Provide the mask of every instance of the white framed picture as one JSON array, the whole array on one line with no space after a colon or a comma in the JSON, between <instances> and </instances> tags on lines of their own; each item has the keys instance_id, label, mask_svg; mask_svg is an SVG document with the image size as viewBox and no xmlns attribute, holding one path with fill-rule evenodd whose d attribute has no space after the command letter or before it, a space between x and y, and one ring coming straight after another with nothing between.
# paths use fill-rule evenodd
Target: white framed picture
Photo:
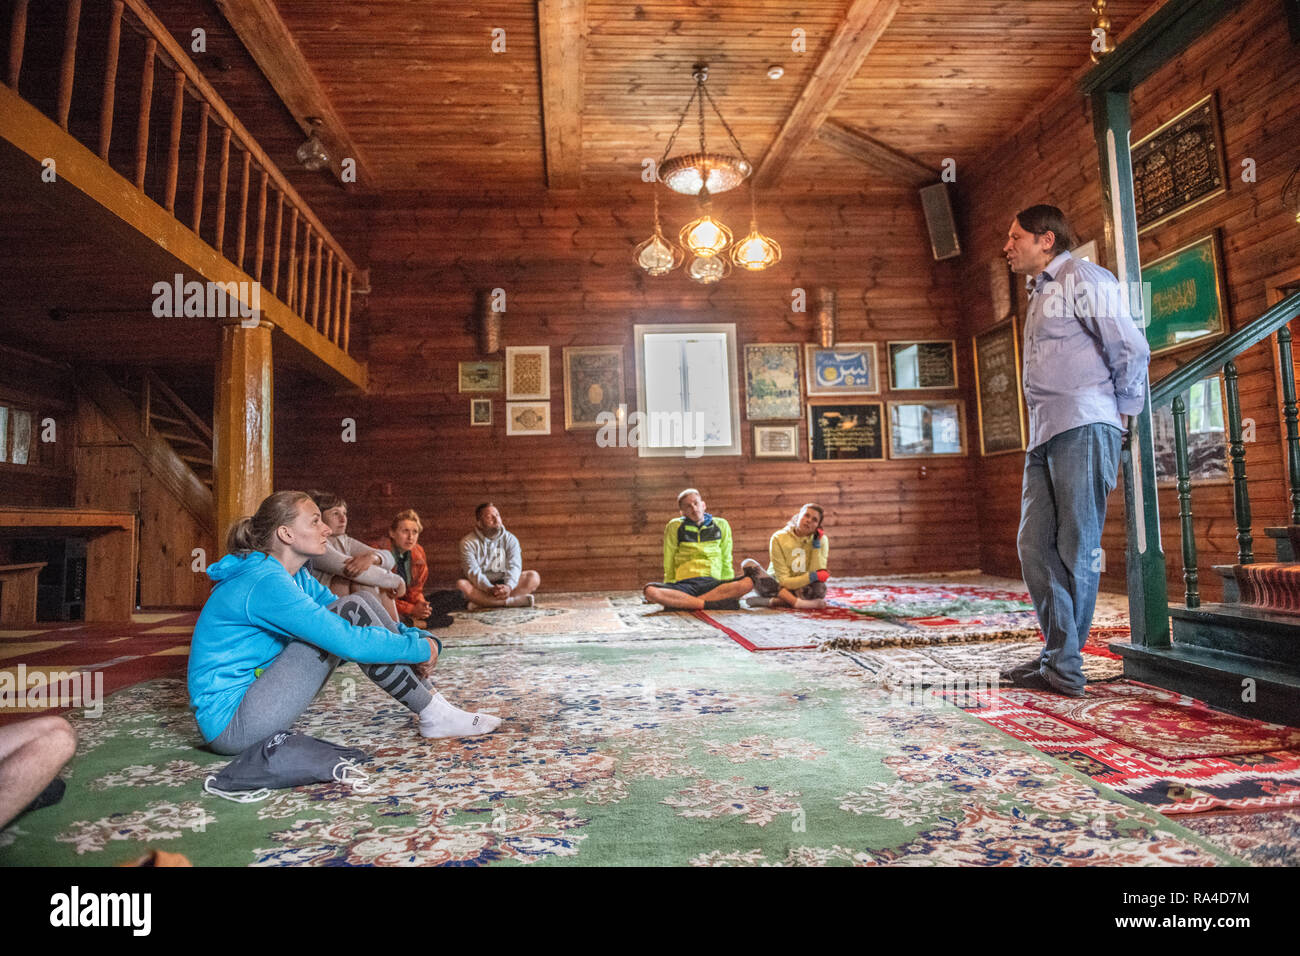
<instances>
[{"instance_id":1,"label":"white framed picture","mask_svg":"<svg viewBox=\"0 0 1300 956\"><path fill-rule=\"evenodd\" d=\"M506 399L511 400L541 400L550 398L549 365L549 346L506 347Z\"/></svg>"},{"instance_id":2,"label":"white framed picture","mask_svg":"<svg viewBox=\"0 0 1300 956\"><path fill-rule=\"evenodd\" d=\"M511 436L538 435L549 435L551 431L550 402L508 402L506 406L507 414L507 424L506 435Z\"/></svg>"},{"instance_id":3,"label":"white framed picture","mask_svg":"<svg viewBox=\"0 0 1300 956\"><path fill-rule=\"evenodd\" d=\"M491 426L493 422L493 415L492 400L488 398L471 399L471 415L470 422L471 426Z\"/></svg>"}]
</instances>

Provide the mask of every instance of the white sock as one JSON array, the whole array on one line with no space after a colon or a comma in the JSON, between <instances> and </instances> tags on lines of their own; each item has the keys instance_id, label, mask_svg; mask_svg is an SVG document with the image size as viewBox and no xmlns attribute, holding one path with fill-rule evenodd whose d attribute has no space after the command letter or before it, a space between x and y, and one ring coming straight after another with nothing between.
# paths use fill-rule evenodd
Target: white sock
<instances>
[{"instance_id":1,"label":"white sock","mask_svg":"<svg viewBox=\"0 0 1300 956\"><path fill-rule=\"evenodd\" d=\"M506 599L506 606L511 607L533 607L535 602L532 594L517 596L512 596Z\"/></svg>"},{"instance_id":2,"label":"white sock","mask_svg":"<svg viewBox=\"0 0 1300 956\"><path fill-rule=\"evenodd\" d=\"M470 612L475 612L483 609L483 607L473 602L467 602L466 610Z\"/></svg>"},{"instance_id":3,"label":"white sock","mask_svg":"<svg viewBox=\"0 0 1300 956\"><path fill-rule=\"evenodd\" d=\"M489 733L496 729L501 723L501 718L493 715L467 712L454 707L445 700L440 693L435 693L430 703L417 715L420 735L426 738L441 738L478 735Z\"/></svg>"},{"instance_id":4,"label":"white sock","mask_svg":"<svg viewBox=\"0 0 1300 956\"><path fill-rule=\"evenodd\" d=\"M824 599L807 599L797 598L795 604L795 609L820 609L826 606Z\"/></svg>"}]
</instances>

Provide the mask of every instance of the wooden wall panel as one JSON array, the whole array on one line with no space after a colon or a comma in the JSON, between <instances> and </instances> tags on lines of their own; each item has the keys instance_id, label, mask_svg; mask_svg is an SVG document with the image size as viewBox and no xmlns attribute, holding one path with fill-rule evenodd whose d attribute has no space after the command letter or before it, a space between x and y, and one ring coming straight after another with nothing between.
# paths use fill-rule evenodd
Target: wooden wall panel
<instances>
[{"instance_id":1,"label":"wooden wall panel","mask_svg":"<svg viewBox=\"0 0 1300 956\"><path fill-rule=\"evenodd\" d=\"M0 464L0 504L24 506L65 507L72 503L74 480L71 449L75 439L75 418L71 411L72 374L70 366L0 345L0 404L11 405L32 412L32 434L28 465ZM54 420L54 442L42 442L42 423L47 417Z\"/></svg>"},{"instance_id":2,"label":"wooden wall panel","mask_svg":"<svg viewBox=\"0 0 1300 956\"><path fill-rule=\"evenodd\" d=\"M1227 192L1141 236L1140 252L1146 262L1217 229L1222 236L1231 326L1240 328L1265 310L1268 278L1300 265L1300 229L1281 201L1283 182L1300 161L1300 76L1295 47L1277 20L1277 5L1269 0L1251 0L1133 92L1132 103L1134 143L1213 90L1218 92L1228 178ZM961 287L971 290L965 333L968 337L992 323L987 277L987 263L999 256L1015 211L1036 202L1053 202L1066 210L1081 240L1096 239L1108 268L1090 110L1085 99L1072 90L1044 106L959 183L965 251L960 270ZM1288 511L1284 452L1276 400L1276 345L1270 340L1238 357L1243 416L1256 422L1256 440L1246 447L1257 559L1266 560L1272 554L1262 529L1285 522ZM975 469L982 568L993 573L1019 575L1016 542L1023 454L981 459ZM1203 601L1217 600L1222 592L1212 565L1235 563L1236 544L1230 483L1196 483L1192 493ZM1111 495L1103 544L1107 561L1102 588L1116 592L1125 590L1123 494L1119 488ZM1184 589L1176 494L1172 486L1160 490L1160 510L1172 601L1181 601ZM1193 348L1154 359L1150 374L1155 381L1198 352ZM1242 182L1242 161L1256 161L1256 182ZM1025 315L1023 291L1018 314Z\"/></svg>"},{"instance_id":3,"label":"wooden wall panel","mask_svg":"<svg viewBox=\"0 0 1300 956\"><path fill-rule=\"evenodd\" d=\"M783 244L787 258L768 274L734 276L708 290L676 274L658 280L638 273L630 249L650 232L651 210L646 191L614 192L571 199L522 200L514 206L453 199L393 202L375 216L371 240L372 293L368 301L371 393L366 397L279 395L276 425L276 487L326 487L349 498L354 531L374 540L399 508L415 507L422 515L433 586L450 586L457 574L455 542L472 528L474 505L491 498L523 545L526 564L540 569L546 588L593 590L637 586L661 574L661 533L682 487L698 486L714 512L732 521L737 557L766 557L767 538L806 500L826 506L837 575L973 568L978 561L971 458L839 465L751 460L751 424L742 418L744 456L691 459L638 458L635 449L597 447L594 432L564 432L563 346L622 344L627 403L635 408L634 324L682 321L736 323L739 342L812 342L816 287L829 284L838 290L840 342L887 339L954 337L958 328L952 285L932 260L916 192L897 188L839 197L816 197L794 191L764 195L759 223ZM493 394L495 424L489 429L468 426L469 396L457 394L457 363L478 358L470 321L476 289L505 289L504 345L550 345L552 435L506 438L504 394ZM719 197L714 211L737 228L747 219L744 197ZM690 203L663 202L665 231L676 231L690 211ZM809 312L791 312L792 288L807 289ZM345 418L356 419L356 442L343 442Z\"/></svg>"}]
</instances>

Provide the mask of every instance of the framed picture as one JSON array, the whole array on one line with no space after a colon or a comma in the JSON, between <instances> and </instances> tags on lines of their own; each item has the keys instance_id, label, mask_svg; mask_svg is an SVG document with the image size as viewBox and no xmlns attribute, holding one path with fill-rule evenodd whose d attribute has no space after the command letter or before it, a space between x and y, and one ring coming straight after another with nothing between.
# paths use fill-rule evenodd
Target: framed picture
<instances>
[{"instance_id":1,"label":"framed picture","mask_svg":"<svg viewBox=\"0 0 1300 956\"><path fill-rule=\"evenodd\" d=\"M1094 239L1082 244L1074 249L1070 250L1072 257L1083 259L1098 265L1101 265L1098 255L1096 239Z\"/></svg>"},{"instance_id":2,"label":"framed picture","mask_svg":"<svg viewBox=\"0 0 1300 956\"><path fill-rule=\"evenodd\" d=\"M1026 441L1024 413L1021 398L1021 368L1014 320L1008 320L972 337L981 455L989 456L1022 451Z\"/></svg>"},{"instance_id":3,"label":"framed picture","mask_svg":"<svg viewBox=\"0 0 1300 956\"><path fill-rule=\"evenodd\" d=\"M493 404L491 399L483 398L471 399L471 411L470 422L471 426L489 426L493 424Z\"/></svg>"},{"instance_id":4,"label":"framed picture","mask_svg":"<svg viewBox=\"0 0 1300 956\"><path fill-rule=\"evenodd\" d=\"M753 458L758 459L780 459L799 460L798 425L762 425L754 424L753 429Z\"/></svg>"},{"instance_id":5,"label":"framed picture","mask_svg":"<svg viewBox=\"0 0 1300 956\"><path fill-rule=\"evenodd\" d=\"M1144 314L1147 319L1146 335L1153 356L1223 335L1227 329L1227 314L1222 273L1222 258L1217 231L1142 266L1141 275L1144 286Z\"/></svg>"},{"instance_id":6,"label":"framed picture","mask_svg":"<svg viewBox=\"0 0 1300 956\"><path fill-rule=\"evenodd\" d=\"M887 342L891 390L910 390L956 388L958 384L956 366L955 340L926 340L928 341Z\"/></svg>"},{"instance_id":7,"label":"framed picture","mask_svg":"<svg viewBox=\"0 0 1300 956\"><path fill-rule=\"evenodd\" d=\"M1015 304L1014 275L1005 256L1000 256L989 264L990 283L994 320L999 321L1011 315Z\"/></svg>"},{"instance_id":8,"label":"framed picture","mask_svg":"<svg viewBox=\"0 0 1300 956\"><path fill-rule=\"evenodd\" d=\"M508 400L550 399L549 364L549 346L544 346L506 347L506 396Z\"/></svg>"},{"instance_id":9,"label":"framed picture","mask_svg":"<svg viewBox=\"0 0 1300 956\"><path fill-rule=\"evenodd\" d=\"M1226 176L1216 97L1211 93L1130 147L1137 225L1141 234L1226 191Z\"/></svg>"},{"instance_id":10,"label":"framed picture","mask_svg":"<svg viewBox=\"0 0 1300 956\"><path fill-rule=\"evenodd\" d=\"M1187 413L1187 445L1190 480L1200 483L1225 483L1230 480L1223 380L1222 374L1215 373L1193 384L1181 394ZM1157 481L1163 484L1175 484L1177 478L1172 402L1152 408L1152 427Z\"/></svg>"},{"instance_id":11,"label":"framed picture","mask_svg":"<svg viewBox=\"0 0 1300 956\"><path fill-rule=\"evenodd\" d=\"M879 394L880 388L877 372L876 347L875 343L846 343L827 348L808 343L805 348L808 395L856 395Z\"/></svg>"},{"instance_id":12,"label":"framed picture","mask_svg":"<svg viewBox=\"0 0 1300 956\"><path fill-rule=\"evenodd\" d=\"M964 405L961 400L914 400L889 403L890 437L889 457L893 459L930 457L957 457L966 455Z\"/></svg>"},{"instance_id":13,"label":"framed picture","mask_svg":"<svg viewBox=\"0 0 1300 956\"><path fill-rule=\"evenodd\" d=\"M884 430L882 402L853 404L844 403L808 405L809 433L809 457L811 461L850 461L883 460L885 456L883 438Z\"/></svg>"},{"instance_id":14,"label":"framed picture","mask_svg":"<svg viewBox=\"0 0 1300 956\"><path fill-rule=\"evenodd\" d=\"M459 393L474 392L500 392L503 386L503 364L499 361L478 361L474 362L459 362L458 367L458 389Z\"/></svg>"},{"instance_id":15,"label":"framed picture","mask_svg":"<svg viewBox=\"0 0 1300 956\"><path fill-rule=\"evenodd\" d=\"M622 346L595 346L591 347L565 347L563 351L565 390L565 429L570 430L595 429L601 426L598 416L605 412L617 416L620 404L625 404L623 357Z\"/></svg>"},{"instance_id":16,"label":"framed picture","mask_svg":"<svg viewBox=\"0 0 1300 956\"><path fill-rule=\"evenodd\" d=\"M549 435L551 431L550 410L550 402L508 402L506 406L507 414L507 427L506 432L508 436L531 435Z\"/></svg>"},{"instance_id":17,"label":"framed picture","mask_svg":"<svg viewBox=\"0 0 1300 956\"><path fill-rule=\"evenodd\" d=\"M745 346L746 417L752 421L786 419L799 419L801 411L799 344L750 344Z\"/></svg>"}]
</instances>

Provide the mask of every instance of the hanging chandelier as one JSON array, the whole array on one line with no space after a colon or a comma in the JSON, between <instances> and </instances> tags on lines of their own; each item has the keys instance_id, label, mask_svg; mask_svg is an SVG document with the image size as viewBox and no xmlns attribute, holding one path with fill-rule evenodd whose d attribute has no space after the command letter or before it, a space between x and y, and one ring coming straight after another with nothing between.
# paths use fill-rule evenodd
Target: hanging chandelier
<instances>
[{"instance_id":1,"label":"hanging chandelier","mask_svg":"<svg viewBox=\"0 0 1300 956\"><path fill-rule=\"evenodd\" d=\"M750 179L751 207L751 232L732 248L733 232L712 214L710 200L713 195L731 190L749 179L753 166L705 85L708 74L707 65L697 64L692 75L696 85L681 114L656 169L654 234L635 248L634 257L639 266L652 275L665 275L680 265L688 252L694 257L686 271L693 280L706 284L716 282L730 273L732 262L750 271L759 271L779 262L781 255L780 244L758 232L753 184ZM658 182L678 193L697 197L701 207L700 215L682 227L678 234L681 249L664 238L659 219L657 186ZM697 107L699 131L699 150L669 158L670 154L692 105ZM711 151L707 143L704 107L706 99L726 132L735 154ZM730 261L725 253L731 246Z\"/></svg>"}]
</instances>

